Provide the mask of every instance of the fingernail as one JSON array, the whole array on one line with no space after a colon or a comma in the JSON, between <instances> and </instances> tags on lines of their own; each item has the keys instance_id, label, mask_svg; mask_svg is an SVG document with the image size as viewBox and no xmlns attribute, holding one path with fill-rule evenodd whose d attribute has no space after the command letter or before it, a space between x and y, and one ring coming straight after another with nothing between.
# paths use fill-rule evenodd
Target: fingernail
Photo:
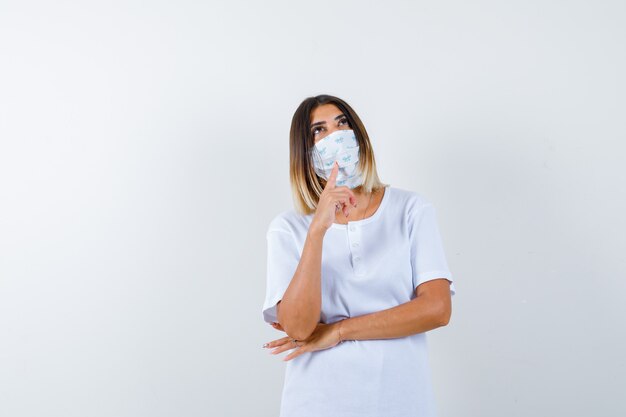
<instances>
[{"instance_id":1,"label":"fingernail","mask_svg":"<svg viewBox=\"0 0 626 417\"><path fill-rule=\"evenodd\" d=\"M268 343L264 343L266 344L263 344L263 348L266 348L268 345Z\"/></svg>"}]
</instances>

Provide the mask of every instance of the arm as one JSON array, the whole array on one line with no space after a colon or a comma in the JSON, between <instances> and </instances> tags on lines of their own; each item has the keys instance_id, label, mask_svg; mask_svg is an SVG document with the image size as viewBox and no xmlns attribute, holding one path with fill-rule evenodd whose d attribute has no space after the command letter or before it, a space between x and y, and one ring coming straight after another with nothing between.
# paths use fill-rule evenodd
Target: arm
<instances>
[{"instance_id":1,"label":"arm","mask_svg":"<svg viewBox=\"0 0 626 417\"><path fill-rule=\"evenodd\" d=\"M284 361L290 360L306 352L310 352L334 347L343 340L361 340L398 338L444 326L449 322L451 307L451 296L448 282L444 277L427 281L419 285L416 291L418 296L414 299L403 304L384 310L356 317L341 320L330 324L318 323L314 332L305 340L305 344L284 357ZM272 348L272 355L294 348L289 337L284 337L265 344L263 347ZM281 330L280 324L275 324L274 328Z\"/></svg>"},{"instance_id":2,"label":"arm","mask_svg":"<svg viewBox=\"0 0 626 417\"><path fill-rule=\"evenodd\" d=\"M335 323L341 340L360 340L397 338L423 332L447 325L451 315L451 306L450 285L448 280L443 278L428 281L419 285L416 290L416 298L410 301L388 309L356 317L345 319Z\"/></svg>"},{"instance_id":3,"label":"arm","mask_svg":"<svg viewBox=\"0 0 626 417\"><path fill-rule=\"evenodd\" d=\"M336 187L336 178L340 169L336 160L315 209L315 215L311 222L295 273L281 299L276 306L276 315L280 325L290 337L299 340L307 339L316 329L320 318L321 310L321 268L323 240L326 232L333 223L339 203L343 208L344 215L348 216L350 210L348 204L356 207L356 198L353 192L346 186Z\"/></svg>"},{"instance_id":4,"label":"arm","mask_svg":"<svg viewBox=\"0 0 626 417\"><path fill-rule=\"evenodd\" d=\"M291 337L298 340L306 339L315 329L320 318L321 306L321 271L322 245L325 232L312 227L307 234L300 261L292 279L281 300L277 305L277 318L284 331Z\"/></svg>"}]
</instances>

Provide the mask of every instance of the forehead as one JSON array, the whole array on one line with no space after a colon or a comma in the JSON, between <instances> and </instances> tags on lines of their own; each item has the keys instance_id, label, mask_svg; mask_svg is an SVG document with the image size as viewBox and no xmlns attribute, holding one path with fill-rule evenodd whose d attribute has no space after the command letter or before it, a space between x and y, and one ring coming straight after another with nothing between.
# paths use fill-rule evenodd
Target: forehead
<instances>
[{"instance_id":1,"label":"forehead","mask_svg":"<svg viewBox=\"0 0 626 417\"><path fill-rule=\"evenodd\" d=\"M337 115L342 114L342 111L335 105L331 103L327 103L319 106L311 112L310 123L325 121L329 122L333 120Z\"/></svg>"}]
</instances>

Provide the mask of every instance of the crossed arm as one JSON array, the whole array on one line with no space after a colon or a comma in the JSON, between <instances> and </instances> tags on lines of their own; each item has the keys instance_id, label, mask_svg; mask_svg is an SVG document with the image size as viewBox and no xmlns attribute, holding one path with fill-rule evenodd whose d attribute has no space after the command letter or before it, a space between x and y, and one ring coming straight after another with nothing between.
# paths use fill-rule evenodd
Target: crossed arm
<instances>
[{"instance_id":1,"label":"crossed arm","mask_svg":"<svg viewBox=\"0 0 626 417\"><path fill-rule=\"evenodd\" d=\"M416 297L410 301L391 308L357 317L352 317L333 324L333 330L336 328L340 340L350 339L354 340L363 339L394 338L427 331L447 324L451 313L451 298L449 281L443 277L424 282L415 289ZM321 306L321 266L322 246L325 232L314 229L310 229L307 235L297 268L281 300L276 305L278 322L274 327L285 332L291 339L306 340L320 327L319 318Z\"/></svg>"},{"instance_id":2,"label":"crossed arm","mask_svg":"<svg viewBox=\"0 0 626 417\"><path fill-rule=\"evenodd\" d=\"M416 298L394 307L376 312L346 319L332 324L336 329L342 340L360 340L398 338L431 330L448 324L451 314L450 282L444 278L439 278L424 282L416 288ZM279 322L272 327L284 331ZM281 308L278 302L277 309Z\"/></svg>"}]
</instances>

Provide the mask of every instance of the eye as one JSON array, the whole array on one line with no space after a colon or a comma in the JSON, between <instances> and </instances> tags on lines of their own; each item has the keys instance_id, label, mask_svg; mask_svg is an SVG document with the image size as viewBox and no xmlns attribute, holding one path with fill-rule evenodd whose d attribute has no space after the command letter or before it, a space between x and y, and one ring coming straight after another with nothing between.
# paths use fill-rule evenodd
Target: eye
<instances>
[{"instance_id":1,"label":"eye","mask_svg":"<svg viewBox=\"0 0 626 417\"><path fill-rule=\"evenodd\" d=\"M323 127L318 127L320 126L316 127L312 130L313 135L316 135L318 133L318 129L320 129Z\"/></svg>"},{"instance_id":2,"label":"eye","mask_svg":"<svg viewBox=\"0 0 626 417\"><path fill-rule=\"evenodd\" d=\"M344 124L348 124L347 118L342 118L339 122L340 125Z\"/></svg>"}]
</instances>

